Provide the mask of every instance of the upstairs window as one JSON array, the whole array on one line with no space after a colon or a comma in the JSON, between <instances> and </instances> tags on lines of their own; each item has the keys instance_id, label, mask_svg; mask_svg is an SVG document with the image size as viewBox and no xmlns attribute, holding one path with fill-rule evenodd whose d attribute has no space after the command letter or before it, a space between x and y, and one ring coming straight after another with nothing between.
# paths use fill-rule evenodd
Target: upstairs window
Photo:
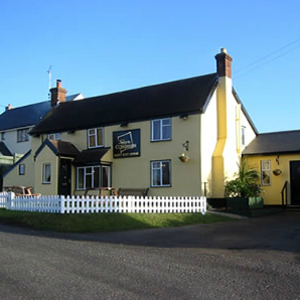
<instances>
[{"instance_id":1,"label":"upstairs window","mask_svg":"<svg viewBox=\"0 0 300 300\"><path fill-rule=\"evenodd\" d=\"M1 132L1 139L2 141L5 140L5 132Z\"/></svg>"},{"instance_id":2,"label":"upstairs window","mask_svg":"<svg viewBox=\"0 0 300 300\"><path fill-rule=\"evenodd\" d=\"M160 141L171 140L172 135L171 124L171 118L164 118L166 119L162 119L152 120L151 137L151 141Z\"/></svg>"},{"instance_id":3,"label":"upstairs window","mask_svg":"<svg viewBox=\"0 0 300 300\"><path fill-rule=\"evenodd\" d=\"M104 145L104 129L102 128L92 128L94 129L89 129L87 130L88 142L88 148L92 148L103 147Z\"/></svg>"},{"instance_id":4,"label":"upstairs window","mask_svg":"<svg viewBox=\"0 0 300 300\"><path fill-rule=\"evenodd\" d=\"M29 129L27 128L25 129L21 129L17 131L17 142L25 142L29 140L29 136L28 133Z\"/></svg>"},{"instance_id":5,"label":"upstairs window","mask_svg":"<svg viewBox=\"0 0 300 300\"><path fill-rule=\"evenodd\" d=\"M48 134L48 139L55 140L61 140L61 133L55 133L51 134Z\"/></svg>"}]
</instances>

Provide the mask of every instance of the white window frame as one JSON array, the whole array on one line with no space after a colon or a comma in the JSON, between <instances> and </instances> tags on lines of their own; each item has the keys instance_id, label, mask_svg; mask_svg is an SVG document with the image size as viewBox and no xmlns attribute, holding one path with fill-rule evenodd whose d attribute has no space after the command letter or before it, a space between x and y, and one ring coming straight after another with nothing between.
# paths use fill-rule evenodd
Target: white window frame
<instances>
[{"instance_id":1,"label":"white window frame","mask_svg":"<svg viewBox=\"0 0 300 300\"><path fill-rule=\"evenodd\" d=\"M241 126L241 145L244 146L246 145L246 128L245 126Z\"/></svg>"},{"instance_id":2,"label":"white window frame","mask_svg":"<svg viewBox=\"0 0 300 300\"><path fill-rule=\"evenodd\" d=\"M104 147L104 128L102 127L98 127L100 128L92 128L87 130L87 132L88 148L90 149L102 147ZM91 146L90 143L90 138L94 136L95 138L95 146ZM99 130L103 131L101 133L102 141L98 141L98 136L97 131Z\"/></svg>"},{"instance_id":3,"label":"white window frame","mask_svg":"<svg viewBox=\"0 0 300 300\"><path fill-rule=\"evenodd\" d=\"M76 190L86 190L86 177L87 175L91 175L92 179L91 180L92 185L91 188L97 188L101 187L103 180L103 169L106 168L108 169L108 184L110 188L111 186L111 166L109 165L96 165L92 166L87 166L77 167L76 170ZM94 170L95 168L99 168L99 186L94 187ZM83 170L83 187L79 187L79 171L82 170ZM91 173L88 173L87 170L88 168L92 168Z\"/></svg>"},{"instance_id":4,"label":"white window frame","mask_svg":"<svg viewBox=\"0 0 300 300\"><path fill-rule=\"evenodd\" d=\"M61 140L61 135L63 134L59 133L51 133L53 134L48 134L47 138L53 140Z\"/></svg>"},{"instance_id":5,"label":"white window frame","mask_svg":"<svg viewBox=\"0 0 300 300\"><path fill-rule=\"evenodd\" d=\"M271 184L271 161L269 160L262 160L261 163L261 184L264 186L270 186ZM264 183L263 177L263 173L265 172L269 172L269 174L270 182L268 183ZM268 168L264 168L264 164L267 163L268 163Z\"/></svg>"},{"instance_id":6,"label":"white window frame","mask_svg":"<svg viewBox=\"0 0 300 300\"><path fill-rule=\"evenodd\" d=\"M151 141L168 141L172 139L172 119L170 118L166 118L162 119L156 119L151 121ZM164 127L170 127L170 136L168 137L164 137L163 135L163 131ZM154 135L155 130L154 129L155 126L159 126L160 137L159 138L155 138ZM169 124L163 124L165 120L169 120ZM157 124L159 125L156 125Z\"/></svg>"},{"instance_id":7,"label":"white window frame","mask_svg":"<svg viewBox=\"0 0 300 300\"><path fill-rule=\"evenodd\" d=\"M151 187L171 187L172 183L171 168L171 160L154 160L156 161L151 161ZM169 167L169 183L167 184L163 184L163 165L164 163L168 163ZM160 174L160 184L156 185L155 185L153 181L154 181L154 172L155 170L159 170ZM156 163L159 163L159 167L154 167L155 162Z\"/></svg>"},{"instance_id":8,"label":"white window frame","mask_svg":"<svg viewBox=\"0 0 300 300\"><path fill-rule=\"evenodd\" d=\"M19 175L25 175L25 164L20 164L19 167Z\"/></svg>"},{"instance_id":9,"label":"white window frame","mask_svg":"<svg viewBox=\"0 0 300 300\"><path fill-rule=\"evenodd\" d=\"M28 131L29 133L29 128L24 128L26 129L18 129L17 132L17 140L18 144L20 142L25 142L29 141L29 136Z\"/></svg>"},{"instance_id":10,"label":"white window frame","mask_svg":"<svg viewBox=\"0 0 300 300\"><path fill-rule=\"evenodd\" d=\"M51 182L51 163L44 163L43 166L43 171L42 180L43 184L50 184ZM47 180L46 175L46 168L49 167L50 175L50 180Z\"/></svg>"}]
</instances>

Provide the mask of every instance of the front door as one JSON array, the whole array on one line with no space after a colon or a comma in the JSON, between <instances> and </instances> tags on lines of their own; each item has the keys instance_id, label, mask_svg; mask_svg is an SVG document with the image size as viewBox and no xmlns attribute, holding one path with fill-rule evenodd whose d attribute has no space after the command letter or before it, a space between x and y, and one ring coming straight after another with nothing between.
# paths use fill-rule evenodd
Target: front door
<instances>
[{"instance_id":1,"label":"front door","mask_svg":"<svg viewBox=\"0 0 300 300\"><path fill-rule=\"evenodd\" d=\"M291 161L290 163L290 167L291 193L291 204L294 205L300 205L300 161Z\"/></svg>"},{"instance_id":2,"label":"front door","mask_svg":"<svg viewBox=\"0 0 300 300\"><path fill-rule=\"evenodd\" d=\"M59 180L58 189L59 195L65 195L63 196L71 195L71 160L69 159L60 159L60 167Z\"/></svg>"}]
</instances>

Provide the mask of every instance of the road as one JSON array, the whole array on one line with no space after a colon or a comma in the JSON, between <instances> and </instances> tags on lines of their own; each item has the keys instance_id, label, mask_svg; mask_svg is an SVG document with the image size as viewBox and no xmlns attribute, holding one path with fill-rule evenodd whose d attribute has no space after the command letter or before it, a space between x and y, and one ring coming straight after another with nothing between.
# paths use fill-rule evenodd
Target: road
<instances>
[{"instance_id":1,"label":"road","mask_svg":"<svg viewBox=\"0 0 300 300\"><path fill-rule=\"evenodd\" d=\"M262 218L239 220L234 222L197 225L187 227L110 233L84 234L61 234L45 232L0 225L0 299L136 299L292 299L300 299L300 213L286 213Z\"/></svg>"}]
</instances>

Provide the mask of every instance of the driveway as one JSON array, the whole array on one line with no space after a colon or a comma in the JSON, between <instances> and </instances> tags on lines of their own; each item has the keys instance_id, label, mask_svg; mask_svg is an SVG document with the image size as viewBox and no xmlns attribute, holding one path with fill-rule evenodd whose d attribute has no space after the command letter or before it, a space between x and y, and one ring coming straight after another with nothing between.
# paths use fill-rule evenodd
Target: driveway
<instances>
[{"instance_id":1,"label":"driveway","mask_svg":"<svg viewBox=\"0 0 300 300\"><path fill-rule=\"evenodd\" d=\"M285 213L262 218L240 220L227 223L221 223L174 228L110 233L86 234L54 234L0 225L0 299L273 299L300 299L300 213Z\"/></svg>"}]
</instances>

